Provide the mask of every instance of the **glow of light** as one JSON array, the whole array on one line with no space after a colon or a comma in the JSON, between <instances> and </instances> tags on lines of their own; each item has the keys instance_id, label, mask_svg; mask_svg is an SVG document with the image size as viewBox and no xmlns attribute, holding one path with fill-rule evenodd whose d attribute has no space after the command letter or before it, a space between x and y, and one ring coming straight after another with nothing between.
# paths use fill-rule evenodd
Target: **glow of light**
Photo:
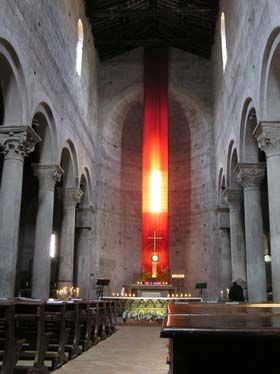
<instances>
[{"instance_id":1,"label":"glow of light","mask_svg":"<svg viewBox=\"0 0 280 374\"><path fill-rule=\"evenodd\" d=\"M150 212L153 213L161 213L162 211L162 175L160 171L158 170L152 170L150 176Z\"/></svg>"},{"instance_id":2,"label":"glow of light","mask_svg":"<svg viewBox=\"0 0 280 374\"><path fill-rule=\"evenodd\" d=\"M50 256L51 258L55 258L56 252L56 235L54 234L51 235L50 248Z\"/></svg>"}]
</instances>

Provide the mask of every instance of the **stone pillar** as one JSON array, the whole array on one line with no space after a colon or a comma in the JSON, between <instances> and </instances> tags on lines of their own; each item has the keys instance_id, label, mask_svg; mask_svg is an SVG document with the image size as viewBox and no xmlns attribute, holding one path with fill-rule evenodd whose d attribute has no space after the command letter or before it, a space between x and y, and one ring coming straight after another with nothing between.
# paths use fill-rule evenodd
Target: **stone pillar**
<instances>
[{"instance_id":1,"label":"stone pillar","mask_svg":"<svg viewBox=\"0 0 280 374\"><path fill-rule=\"evenodd\" d=\"M23 173L24 159L29 153L33 151L36 144L41 140L31 127L27 126L3 126L0 130L0 145L4 156L4 160L0 196L0 254L1 258L0 263L0 297L13 297L14 295L18 246L18 240L20 217L22 191Z\"/></svg>"},{"instance_id":2,"label":"stone pillar","mask_svg":"<svg viewBox=\"0 0 280 374\"><path fill-rule=\"evenodd\" d=\"M273 300L275 302L280 302L280 226L279 222L280 218L280 122L260 122L254 132L254 136L257 138L260 149L266 153L267 161L268 196L269 202L269 212L271 247L272 282Z\"/></svg>"},{"instance_id":3,"label":"stone pillar","mask_svg":"<svg viewBox=\"0 0 280 374\"><path fill-rule=\"evenodd\" d=\"M90 298L92 291L92 278L91 274L95 274L93 254L93 242L94 238L93 231L93 227L94 209L91 207L82 207L76 210L76 233L77 237L76 239L77 261L77 285L80 290L80 296L84 298Z\"/></svg>"},{"instance_id":4,"label":"stone pillar","mask_svg":"<svg viewBox=\"0 0 280 374\"><path fill-rule=\"evenodd\" d=\"M60 180L63 171L60 166L56 165L34 164L33 167L35 176L38 176L39 185L38 208L35 232L35 241L32 286L32 297L37 298L49 298L50 276L50 268L51 264L50 251L50 243L53 227L54 192L56 182Z\"/></svg>"},{"instance_id":5,"label":"stone pillar","mask_svg":"<svg viewBox=\"0 0 280 374\"><path fill-rule=\"evenodd\" d=\"M216 207L216 213L218 217L219 241L218 268L219 276L218 274L219 282L219 291L223 290L224 296L226 295L226 289L230 287L232 280L231 257L230 237L229 230L230 226L229 225L229 209L225 207Z\"/></svg>"},{"instance_id":6,"label":"stone pillar","mask_svg":"<svg viewBox=\"0 0 280 374\"><path fill-rule=\"evenodd\" d=\"M63 216L61 232L60 251L59 274L58 287L71 287L73 284L74 255L75 231L75 226L76 204L79 203L82 196L82 191L78 188L62 188L58 190L63 202Z\"/></svg>"},{"instance_id":7,"label":"stone pillar","mask_svg":"<svg viewBox=\"0 0 280 374\"><path fill-rule=\"evenodd\" d=\"M243 186L244 192L245 227L246 251L247 273L248 302L262 302L267 301L267 287L265 266L264 257L263 232L263 223L261 201L260 184L265 175L265 164L257 164L239 163L236 170L238 182Z\"/></svg>"},{"instance_id":8,"label":"stone pillar","mask_svg":"<svg viewBox=\"0 0 280 374\"><path fill-rule=\"evenodd\" d=\"M242 205L242 190L227 188L229 189L225 189L223 195L226 202L228 203L230 212L230 232L231 252L232 274L232 278L235 280L239 280L240 285L245 288L247 287L246 274L246 253L244 235L242 220L242 209L241 211Z\"/></svg>"}]
</instances>

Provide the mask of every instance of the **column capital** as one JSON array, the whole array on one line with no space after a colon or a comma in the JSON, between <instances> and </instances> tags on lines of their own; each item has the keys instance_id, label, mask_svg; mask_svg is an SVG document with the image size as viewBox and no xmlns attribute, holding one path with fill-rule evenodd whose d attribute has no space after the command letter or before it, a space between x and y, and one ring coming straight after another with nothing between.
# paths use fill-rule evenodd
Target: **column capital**
<instances>
[{"instance_id":1,"label":"column capital","mask_svg":"<svg viewBox=\"0 0 280 374\"><path fill-rule=\"evenodd\" d=\"M266 164L264 163L239 163L236 168L235 171L237 175L237 179L244 189L258 189L265 175Z\"/></svg>"},{"instance_id":2,"label":"column capital","mask_svg":"<svg viewBox=\"0 0 280 374\"><path fill-rule=\"evenodd\" d=\"M39 181L40 187L41 190L52 191L54 191L56 182L59 182L64 172L62 168L58 165L44 164L32 164L35 176L37 176Z\"/></svg>"},{"instance_id":3,"label":"column capital","mask_svg":"<svg viewBox=\"0 0 280 374\"><path fill-rule=\"evenodd\" d=\"M276 156L276 155L280 156L280 122L272 121L263 121L258 124L253 133L253 136L257 139L258 143L260 149L265 152L267 157Z\"/></svg>"},{"instance_id":4,"label":"column capital","mask_svg":"<svg viewBox=\"0 0 280 374\"><path fill-rule=\"evenodd\" d=\"M223 196L225 200L228 204L230 209L238 208L240 206L242 198L242 192L240 189L226 188L223 192Z\"/></svg>"},{"instance_id":5,"label":"column capital","mask_svg":"<svg viewBox=\"0 0 280 374\"><path fill-rule=\"evenodd\" d=\"M60 197L63 201L64 207L64 209L75 207L76 207L77 203L79 203L83 194L82 190L79 188L74 187L72 188L58 188L58 193Z\"/></svg>"},{"instance_id":6,"label":"column capital","mask_svg":"<svg viewBox=\"0 0 280 374\"><path fill-rule=\"evenodd\" d=\"M30 126L26 125L19 126L15 125L11 126L2 126L0 129L0 143L1 151L4 155L6 159L17 159L22 160L30 153L34 150L36 144L40 142L41 138L37 134Z\"/></svg>"}]
</instances>

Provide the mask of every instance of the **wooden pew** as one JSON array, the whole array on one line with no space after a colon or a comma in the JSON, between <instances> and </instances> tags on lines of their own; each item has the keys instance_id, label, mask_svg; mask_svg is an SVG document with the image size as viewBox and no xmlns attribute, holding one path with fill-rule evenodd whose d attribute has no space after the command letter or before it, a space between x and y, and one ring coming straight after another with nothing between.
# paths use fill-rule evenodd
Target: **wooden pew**
<instances>
[{"instance_id":1,"label":"wooden pew","mask_svg":"<svg viewBox=\"0 0 280 374\"><path fill-rule=\"evenodd\" d=\"M65 348L69 337L70 329L66 327L66 302L62 301L52 300L54 301L48 300L45 306L45 332L51 333L50 340L47 350L45 359L51 362L51 371L56 369L68 361L68 358L65 352Z\"/></svg>"},{"instance_id":2,"label":"wooden pew","mask_svg":"<svg viewBox=\"0 0 280 374\"><path fill-rule=\"evenodd\" d=\"M66 326L69 330L69 334L66 345L65 350L68 354L70 360L81 354L82 350L79 345L80 339L81 330L80 317L80 308L81 302L77 300L70 300L66 302L66 311L65 316L66 322Z\"/></svg>"},{"instance_id":3,"label":"wooden pew","mask_svg":"<svg viewBox=\"0 0 280 374\"><path fill-rule=\"evenodd\" d=\"M80 334L80 347L81 345L83 351L85 351L92 347L95 343L94 337L96 321L97 316L96 315L96 308L92 308L89 300L82 300L79 305L79 317L81 329Z\"/></svg>"},{"instance_id":4,"label":"wooden pew","mask_svg":"<svg viewBox=\"0 0 280 374\"><path fill-rule=\"evenodd\" d=\"M12 300L1 300L0 303L0 362L1 360L0 368L0 372L4 374L12 374L16 366L24 341L23 339L17 339L15 335L15 302Z\"/></svg>"},{"instance_id":5,"label":"wooden pew","mask_svg":"<svg viewBox=\"0 0 280 374\"><path fill-rule=\"evenodd\" d=\"M170 304L161 332L161 337L170 339L170 374L178 374L216 371L217 373L252 372L260 369L270 373L277 373L279 369L278 357L280 352L280 318L279 305L274 306L261 304L257 306L248 304L238 305L205 304L200 307L180 304Z\"/></svg>"},{"instance_id":6,"label":"wooden pew","mask_svg":"<svg viewBox=\"0 0 280 374\"><path fill-rule=\"evenodd\" d=\"M15 331L17 338L26 340L23 344L23 350L19 356L19 360L30 361L29 365L22 364L21 366L17 365L17 370L22 369L26 370L28 369L35 373L48 373L48 369L45 365L44 362L50 334L46 333L44 324L45 322L45 301L40 301L17 299L15 306L15 322L16 326Z\"/></svg>"}]
</instances>

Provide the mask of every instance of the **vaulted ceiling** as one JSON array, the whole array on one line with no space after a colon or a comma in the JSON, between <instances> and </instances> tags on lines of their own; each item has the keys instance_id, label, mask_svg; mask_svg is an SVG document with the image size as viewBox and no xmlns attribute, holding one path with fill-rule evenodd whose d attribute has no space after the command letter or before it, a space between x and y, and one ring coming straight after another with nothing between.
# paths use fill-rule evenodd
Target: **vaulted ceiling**
<instances>
[{"instance_id":1,"label":"vaulted ceiling","mask_svg":"<svg viewBox=\"0 0 280 374\"><path fill-rule=\"evenodd\" d=\"M219 0L84 0L86 9L86 13L90 21L95 42L101 61L110 58L135 48L148 46L159 43L178 48L205 58L210 58L217 18L219 10Z\"/></svg>"}]
</instances>

